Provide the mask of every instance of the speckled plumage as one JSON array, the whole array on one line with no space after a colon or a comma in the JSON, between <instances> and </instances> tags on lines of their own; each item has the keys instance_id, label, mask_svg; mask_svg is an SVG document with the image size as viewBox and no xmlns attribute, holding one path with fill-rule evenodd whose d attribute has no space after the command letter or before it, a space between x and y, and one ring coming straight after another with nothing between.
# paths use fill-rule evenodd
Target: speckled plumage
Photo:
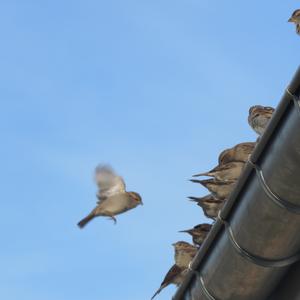
<instances>
[{"instance_id":1,"label":"speckled plumage","mask_svg":"<svg viewBox=\"0 0 300 300\"><path fill-rule=\"evenodd\" d=\"M184 279L187 272L187 269L183 268L180 267L175 264L174 264L167 273L162 282L159 288L151 298L151 300L155 298L162 290L170 284L174 284L178 286L182 283Z\"/></svg>"},{"instance_id":2,"label":"speckled plumage","mask_svg":"<svg viewBox=\"0 0 300 300\"><path fill-rule=\"evenodd\" d=\"M175 259L175 263L170 269L167 273L159 288L152 297L151 299L153 299L156 295L160 293L162 289L163 289L170 284L174 284L179 285L182 283L187 272L187 267L188 269L189 264L197 253L198 248L188 243L183 241L180 241L173 244L175 252L174 259Z\"/></svg>"},{"instance_id":3,"label":"speckled plumage","mask_svg":"<svg viewBox=\"0 0 300 300\"><path fill-rule=\"evenodd\" d=\"M202 173L194 175L193 176L193 177L206 176L210 176L215 178L218 180L224 181L237 180L239 177L244 167L245 163L243 162L230 162L228 163L222 164L207 172Z\"/></svg>"},{"instance_id":4,"label":"speckled plumage","mask_svg":"<svg viewBox=\"0 0 300 300\"><path fill-rule=\"evenodd\" d=\"M199 183L208 189L213 195L215 197L220 200L228 198L236 183L236 181L221 181L214 179L199 180L191 179L190 181L197 183Z\"/></svg>"},{"instance_id":5,"label":"speckled plumage","mask_svg":"<svg viewBox=\"0 0 300 300\"><path fill-rule=\"evenodd\" d=\"M217 218L219 212L222 208L226 201L226 199L224 200L217 199L211 194L208 195L203 197L187 197L191 200L197 203L197 205L201 207L205 216L214 220Z\"/></svg>"},{"instance_id":6,"label":"speckled plumage","mask_svg":"<svg viewBox=\"0 0 300 300\"><path fill-rule=\"evenodd\" d=\"M271 107L267 107L259 105L255 105L255 106L250 107L249 111L248 122L252 129L260 136L263 134L271 118L274 111L274 108Z\"/></svg>"},{"instance_id":7,"label":"speckled plumage","mask_svg":"<svg viewBox=\"0 0 300 300\"><path fill-rule=\"evenodd\" d=\"M221 152L218 159L219 165L223 165L230 162L246 162L253 151L255 147L256 143L254 142L243 142L245 143L240 143L231 148L225 150Z\"/></svg>"}]
</instances>

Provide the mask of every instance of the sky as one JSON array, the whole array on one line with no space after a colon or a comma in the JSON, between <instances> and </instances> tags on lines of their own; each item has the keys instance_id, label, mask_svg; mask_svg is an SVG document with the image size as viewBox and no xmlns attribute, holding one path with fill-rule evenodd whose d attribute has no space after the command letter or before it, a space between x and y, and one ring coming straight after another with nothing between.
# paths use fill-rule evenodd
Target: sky
<instances>
[{"instance_id":1,"label":"sky","mask_svg":"<svg viewBox=\"0 0 300 300\"><path fill-rule=\"evenodd\" d=\"M256 104L276 106L298 66L300 42L293 25L286 22L290 15L300 5L298 1L275 1L129 0L104 1L100 0L32 1L2 0L0 4L0 92L1 173L0 232L2 241L0 249L0 298L7 300L149 300L173 263L173 249L171 244L179 240L191 242L190 237L179 231L210 220L205 218L200 208L187 200L187 196L207 195L206 190L188 181L193 174L209 170L217 164L218 154L224 149L244 141L254 141L256 136L247 123L248 108ZM144 205L118 217L117 225L105 218L97 218L81 231L75 224L95 206L97 189L93 181L93 170L98 163L109 163L126 180L127 189L142 194ZM156 299L170 300L175 291L175 286L169 286Z\"/></svg>"}]
</instances>

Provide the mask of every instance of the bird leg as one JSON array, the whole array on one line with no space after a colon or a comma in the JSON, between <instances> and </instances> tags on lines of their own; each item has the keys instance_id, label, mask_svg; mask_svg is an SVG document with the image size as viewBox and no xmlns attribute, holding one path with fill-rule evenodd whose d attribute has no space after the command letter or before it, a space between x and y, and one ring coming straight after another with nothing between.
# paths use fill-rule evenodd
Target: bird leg
<instances>
[{"instance_id":1,"label":"bird leg","mask_svg":"<svg viewBox=\"0 0 300 300\"><path fill-rule=\"evenodd\" d=\"M108 215L108 217L114 221L114 225L115 224L117 223L117 219L112 215Z\"/></svg>"}]
</instances>

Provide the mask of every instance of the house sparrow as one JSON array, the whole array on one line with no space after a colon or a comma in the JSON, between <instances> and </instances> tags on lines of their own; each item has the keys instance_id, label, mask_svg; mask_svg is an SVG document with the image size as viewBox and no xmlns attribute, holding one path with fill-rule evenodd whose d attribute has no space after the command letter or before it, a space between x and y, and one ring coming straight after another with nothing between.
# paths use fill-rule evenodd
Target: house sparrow
<instances>
[{"instance_id":1,"label":"house sparrow","mask_svg":"<svg viewBox=\"0 0 300 300\"><path fill-rule=\"evenodd\" d=\"M175 250L175 254L174 256L176 265L183 268L187 268L189 264L197 253L198 249L197 247L192 245L188 243L183 241L180 241L173 244Z\"/></svg>"},{"instance_id":2,"label":"house sparrow","mask_svg":"<svg viewBox=\"0 0 300 300\"><path fill-rule=\"evenodd\" d=\"M219 165L222 165L231 162L245 162L249 159L248 158L254 149L256 144L255 142L244 142L246 143L242 143L238 144L231 148L225 150L221 152L218 159Z\"/></svg>"},{"instance_id":3,"label":"house sparrow","mask_svg":"<svg viewBox=\"0 0 300 300\"><path fill-rule=\"evenodd\" d=\"M168 272L165 277L160 287L157 291L152 297L151 300L158 294L160 293L160 291L170 284L176 284L177 286L181 284L182 283L187 272L187 267L188 269L189 264L197 253L198 248L188 243L183 241L180 241L173 244L175 251L174 260L175 258L175 263Z\"/></svg>"},{"instance_id":4,"label":"house sparrow","mask_svg":"<svg viewBox=\"0 0 300 300\"><path fill-rule=\"evenodd\" d=\"M98 216L105 216L111 218L116 223L115 215L123 213L129 210L134 208L140 204L142 204L142 198L138 193L134 192L127 192L125 189L125 183L122 177L115 174L113 170L109 167L100 165L96 168L95 173L95 180L98 186L99 190L97 196L98 199L97 206L93 209L89 215L88 215L78 223L78 227L82 228L90 221L94 218Z\"/></svg>"},{"instance_id":5,"label":"house sparrow","mask_svg":"<svg viewBox=\"0 0 300 300\"><path fill-rule=\"evenodd\" d=\"M218 180L222 181L233 180L237 180L239 177L242 171L245 164L244 162L230 162L228 163L219 165L210 171L194 175L193 176L193 177L204 176L210 176L215 178Z\"/></svg>"},{"instance_id":6,"label":"house sparrow","mask_svg":"<svg viewBox=\"0 0 300 300\"><path fill-rule=\"evenodd\" d=\"M274 111L274 108L270 107L266 107L258 105L257 105L250 107L249 111L248 122L252 129L260 136L262 135L268 124L268 123L271 118Z\"/></svg>"},{"instance_id":7,"label":"house sparrow","mask_svg":"<svg viewBox=\"0 0 300 300\"><path fill-rule=\"evenodd\" d=\"M191 229L179 231L180 232L182 232L190 234L192 236L193 242L196 245L201 246L201 245L205 239L210 230L212 226L211 224L204 223L195 226Z\"/></svg>"},{"instance_id":8,"label":"house sparrow","mask_svg":"<svg viewBox=\"0 0 300 300\"><path fill-rule=\"evenodd\" d=\"M187 197L192 201L197 202L197 205L201 207L203 210L205 216L214 220L217 218L219 212L222 208L224 204L226 201L226 199L223 200L217 199L211 194L208 195L203 197L197 198L199 197Z\"/></svg>"},{"instance_id":9,"label":"house sparrow","mask_svg":"<svg viewBox=\"0 0 300 300\"><path fill-rule=\"evenodd\" d=\"M300 36L300 9L298 9L294 11L292 15L289 19L288 22L295 23L296 25L296 30L297 34L299 34Z\"/></svg>"},{"instance_id":10,"label":"house sparrow","mask_svg":"<svg viewBox=\"0 0 300 300\"><path fill-rule=\"evenodd\" d=\"M187 269L185 268L180 267L175 264L174 264L167 273L159 288L152 297L151 300L157 295L161 292L161 290L168 286L170 284L174 284L178 286L182 283L187 272Z\"/></svg>"},{"instance_id":11,"label":"house sparrow","mask_svg":"<svg viewBox=\"0 0 300 300\"><path fill-rule=\"evenodd\" d=\"M236 181L221 181L213 179L201 180L197 180L191 179L190 181L192 182L199 183L205 187L217 198L221 200L223 199L228 198L236 183Z\"/></svg>"}]
</instances>

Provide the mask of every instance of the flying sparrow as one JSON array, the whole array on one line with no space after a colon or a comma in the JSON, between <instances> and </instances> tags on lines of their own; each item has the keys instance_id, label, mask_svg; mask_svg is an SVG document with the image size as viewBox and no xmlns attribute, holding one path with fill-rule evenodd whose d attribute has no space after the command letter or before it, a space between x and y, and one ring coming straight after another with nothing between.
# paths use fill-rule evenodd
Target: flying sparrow
<instances>
[{"instance_id":1,"label":"flying sparrow","mask_svg":"<svg viewBox=\"0 0 300 300\"><path fill-rule=\"evenodd\" d=\"M190 179L191 182L199 183L208 189L213 195L214 196L219 199L222 200L228 197L233 189L236 183L236 181L221 181L213 179L201 180Z\"/></svg>"},{"instance_id":2,"label":"flying sparrow","mask_svg":"<svg viewBox=\"0 0 300 300\"><path fill-rule=\"evenodd\" d=\"M212 226L211 224L204 223L195 226L191 229L179 231L180 232L184 232L189 234L192 236L193 242L196 245L201 246L201 245L205 239L210 230Z\"/></svg>"},{"instance_id":3,"label":"flying sparrow","mask_svg":"<svg viewBox=\"0 0 300 300\"><path fill-rule=\"evenodd\" d=\"M187 268L189 264L192 260L196 254L199 248L188 243L183 241L180 241L173 244L175 250L175 254L174 256L176 265L183 268Z\"/></svg>"},{"instance_id":4,"label":"flying sparrow","mask_svg":"<svg viewBox=\"0 0 300 300\"><path fill-rule=\"evenodd\" d=\"M231 148L225 150L221 152L218 159L219 165L222 165L231 162L245 162L249 159L248 158L254 149L256 144L255 142L244 142L246 143L242 143L238 144Z\"/></svg>"},{"instance_id":5,"label":"flying sparrow","mask_svg":"<svg viewBox=\"0 0 300 300\"><path fill-rule=\"evenodd\" d=\"M203 197L197 198L199 197L187 197L192 201L197 202L197 205L201 207L203 210L205 216L214 220L217 218L219 212L222 208L226 200L227 199L223 200L217 199L211 194L208 195Z\"/></svg>"},{"instance_id":6,"label":"flying sparrow","mask_svg":"<svg viewBox=\"0 0 300 300\"><path fill-rule=\"evenodd\" d=\"M187 272L187 270L186 268L182 268L174 264L167 273L159 288L152 297L151 300L161 292L161 290L162 290L170 284L174 284L178 286L182 283Z\"/></svg>"},{"instance_id":7,"label":"flying sparrow","mask_svg":"<svg viewBox=\"0 0 300 300\"><path fill-rule=\"evenodd\" d=\"M218 180L222 181L233 180L237 180L239 177L243 169L245 163L243 162L230 162L228 163L219 165L210 171L194 175L193 176L193 177L204 176L210 176L215 178Z\"/></svg>"},{"instance_id":8,"label":"flying sparrow","mask_svg":"<svg viewBox=\"0 0 300 300\"><path fill-rule=\"evenodd\" d=\"M96 207L83 219L78 223L78 227L82 228L90 221L94 218L98 216L105 216L111 218L116 223L115 215L123 213L129 210L134 208L140 204L142 204L142 198L138 193L134 192L127 192L125 189L125 183L122 177L116 175L114 171L110 167L104 166L99 165L95 171L95 180L98 186L99 190L97 194L98 201Z\"/></svg>"},{"instance_id":9,"label":"flying sparrow","mask_svg":"<svg viewBox=\"0 0 300 300\"><path fill-rule=\"evenodd\" d=\"M300 36L300 9L298 9L294 11L292 15L289 19L288 22L295 23L296 25L296 30L297 34L299 34Z\"/></svg>"},{"instance_id":10,"label":"flying sparrow","mask_svg":"<svg viewBox=\"0 0 300 300\"><path fill-rule=\"evenodd\" d=\"M260 136L262 135L268 124L268 123L271 118L274 111L274 108L270 107L266 107L258 105L257 105L250 107L249 111L248 122L252 129Z\"/></svg>"}]
</instances>

